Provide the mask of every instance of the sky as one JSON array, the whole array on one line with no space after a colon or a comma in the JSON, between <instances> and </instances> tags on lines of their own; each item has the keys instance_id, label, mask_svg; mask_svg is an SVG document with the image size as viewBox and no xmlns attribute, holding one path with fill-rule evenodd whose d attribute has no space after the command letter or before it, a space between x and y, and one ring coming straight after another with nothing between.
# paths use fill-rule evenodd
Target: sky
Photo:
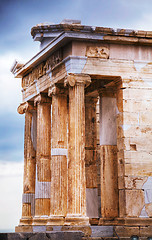
<instances>
[{"instance_id":1,"label":"sky","mask_svg":"<svg viewBox=\"0 0 152 240\"><path fill-rule=\"evenodd\" d=\"M59 23L64 19L74 19L81 20L82 24L86 25L117 28L125 28L139 30L148 30L152 31L152 0L75 0L0 0L0 187L1 191L0 198L0 232L14 231L15 226L18 225L21 214L21 205L23 178L23 155L24 151L23 147L24 139L24 115L19 115L16 110L18 106L22 101L21 92L21 83L20 79L15 79L10 71L10 69L16 59L23 63L24 63L39 51L39 43L33 41L30 32L31 28L37 24L42 23Z\"/></svg>"}]
</instances>

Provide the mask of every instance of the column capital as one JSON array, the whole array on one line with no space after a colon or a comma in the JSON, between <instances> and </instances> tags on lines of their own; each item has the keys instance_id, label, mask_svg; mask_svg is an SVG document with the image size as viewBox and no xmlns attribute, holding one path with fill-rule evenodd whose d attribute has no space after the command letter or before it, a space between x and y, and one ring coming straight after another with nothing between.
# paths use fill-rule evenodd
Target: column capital
<instances>
[{"instance_id":1,"label":"column capital","mask_svg":"<svg viewBox=\"0 0 152 240\"><path fill-rule=\"evenodd\" d=\"M51 103L51 98L48 97L47 94L43 93L41 93L37 95L34 99L34 106L38 105L36 104L45 103Z\"/></svg>"},{"instance_id":2,"label":"column capital","mask_svg":"<svg viewBox=\"0 0 152 240\"><path fill-rule=\"evenodd\" d=\"M64 86L70 85L68 86L75 87L73 86L78 85L82 84L86 86L84 87L88 87L90 85L91 81L91 77L89 75L85 74L71 74L71 73L65 78L64 82Z\"/></svg>"},{"instance_id":3,"label":"column capital","mask_svg":"<svg viewBox=\"0 0 152 240\"><path fill-rule=\"evenodd\" d=\"M35 110L34 105L33 106L32 102L23 102L25 103L21 103L17 109L17 111L19 114L23 114L27 112L28 111L30 111Z\"/></svg>"},{"instance_id":4,"label":"column capital","mask_svg":"<svg viewBox=\"0 0 152 240\"><path fill-rule=\"evenodd\" d=\"M61 88L59 87L55 84L51 84L48 90L48 96L51 97L53 95L63 94L67 95L67 90L65 88Z\"/></svg>"}]
</instances>

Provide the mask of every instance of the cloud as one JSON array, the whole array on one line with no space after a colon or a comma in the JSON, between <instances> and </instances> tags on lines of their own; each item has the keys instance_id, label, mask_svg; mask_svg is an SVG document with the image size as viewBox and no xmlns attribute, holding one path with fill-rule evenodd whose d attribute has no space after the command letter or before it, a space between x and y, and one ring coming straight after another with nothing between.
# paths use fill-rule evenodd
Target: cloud
<instances>
[{"instance_id":1,"label":"cloud","mask_svg":"<svg viewBox=\"0 0 152 240\"><path fill-rule=\"evenodd\" d=\"M4 232L9 231L14 231L16 226L19 224L19 220L21 217L21 209L22 205L21 200L22 202L23 176L23 161L22 163L10 162L0 162L0 187L1 191L0 204L1 208L0 209L0 224L1 232L4 231Z\"/></svg>"},{"instance_id":2,"label":"cloud","mask_svg":"<svg viewBox=\"0 0 152 240\"><path fill-rule=\"evenodd\" d=\"M144 13L139 20L138 18L136 22L137 29L145 30L150 31L152 31L152 23L151 25L152 19L152 13Z\"/></svg>"},{"instance_id":3,"label":"cloud","mask_svg":"<svg viewBox=\"0 0 152 240\"><path fill-rule=\"evenodd\" d=\"M0 87L1 91L0 98L0 112L15 112L17 107L22 100L21 95L21 83L20 79L14 79L14 77L10 70L11 67L14 62L15 58L21 59L21 58L18 54L14 53L9 53L7 52L6 54L0 55L0 67L1 65L0 72Z\"/></svg>"},{"instance_id":4,"label":"cloud","mask_svg":"<svg viewBox=\"0 0 152 240\"><path fill-rule=\"evenodd\" d=\"M24 120L24 116L22 116L17 113L17 108L21 101L22 103L21 94L21 88L20 84L21 80L19 79L14 79L14 77L10 70L12 63L14 62L15 56L21 59L21 58L18 54L14 53L5 53L7 54L0 55L0 88L1 92L0 97L0 149L0 161L22 161L23 159L23 134Z\"/></svg>"}]
</instances>

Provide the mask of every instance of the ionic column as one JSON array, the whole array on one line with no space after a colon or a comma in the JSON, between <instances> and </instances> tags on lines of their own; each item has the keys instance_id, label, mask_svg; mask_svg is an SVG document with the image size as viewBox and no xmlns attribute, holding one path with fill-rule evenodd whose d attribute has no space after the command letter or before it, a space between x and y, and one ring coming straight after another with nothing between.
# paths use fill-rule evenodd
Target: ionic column
<instances>
[{"instance_id":1,"label":"ionic column","mask_svg":"<svg viewBox=\"0 0 152 240\"><path fill-rule=\"evenodd\" d=\"M18 113L21 114L25 113L25 120L24 141L24 175L23 186L22 207L22 217L20 221L20 225L31 225L34 214L35 196L35 179L36 159L36 153L34 143L34 132L32 132L32 126L34 129L36 122L34 108L30 103L27 102L22 104L18 107Z\"/></svg>"},{"instance_id":2,"label":"ionic column","mask_svg":"<svg viewBox=\"0 0 152 240\"><path fill-rule=\"evenodd\" d=\"M63 225L66 214L67 208L67 96L65 93L66 88L62 90L53 85L53 86L49 88L49 93L48 91L49 96L52 96L52 134L51 139L52 137L51 152L51 195L50 214L48 222L47 226L48 225Z\"/></svg>"},{"instance_id":3,"label":"ionic column","mask_svg":"<svg viewBox=\"0 0 152 240\"><path fill-rule=\"evenodd\" d=\"M90 76L82 74L72 74L67 77L66 81L69 85L69 137L68 142L69 140L68 153L68 206L66 219L65 225L89 225L89 219L86 215L86 189L85 166L85 115L84 94L84 90L85 86L91 82Z\"/></svg>"},{"instance_id":4,"label":"ionic column","mask_svg":"<svg viewBox=\"0 0 152 240\"><path fill-rule=\"evenodd\" d=\"M36 106L37 104L37 142L36 163L36 177L35 198L35 216L33 221L33 225L45 225L47 221L47 219L50 213L50 190L51 172L50 168L51 150L51 103L50 98L46 97L46 95L40 94L35 98L34 102Z\"/></svg>"}]
</instances>

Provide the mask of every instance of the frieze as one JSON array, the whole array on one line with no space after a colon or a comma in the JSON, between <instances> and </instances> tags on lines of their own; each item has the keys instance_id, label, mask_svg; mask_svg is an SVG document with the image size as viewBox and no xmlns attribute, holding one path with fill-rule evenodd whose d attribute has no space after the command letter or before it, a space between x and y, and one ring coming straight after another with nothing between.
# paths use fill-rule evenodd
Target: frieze
<instances>
[{"instance_id":1,"label":"frieze","mask_svg":"<svg viewBox=\"0 0 152 240\"><path fill-rule=\"evenodd\" d=\"M39 79L40 78L48 72L52 70L57 64L61 62L63 58L62 57L62 53L61 49L60 49L50 56L47 60L40 64L32 70L29 74L24 77L23 76L22 83L22 87L24 90L28 87L34 83L34 81Z\"/></svg>"},{"instance_id":2,"label":"frieze","mask_svg":"<svg viewBox=\"0 0 152 240\"><path fill-rule=\"evenodd\" d=\"M86 50L86 56L89 57L93 57L107 59L109 58L109 49L106 47L100 46L102 47L94 46L88 46Z\"/></svg>"}]
</instances>

